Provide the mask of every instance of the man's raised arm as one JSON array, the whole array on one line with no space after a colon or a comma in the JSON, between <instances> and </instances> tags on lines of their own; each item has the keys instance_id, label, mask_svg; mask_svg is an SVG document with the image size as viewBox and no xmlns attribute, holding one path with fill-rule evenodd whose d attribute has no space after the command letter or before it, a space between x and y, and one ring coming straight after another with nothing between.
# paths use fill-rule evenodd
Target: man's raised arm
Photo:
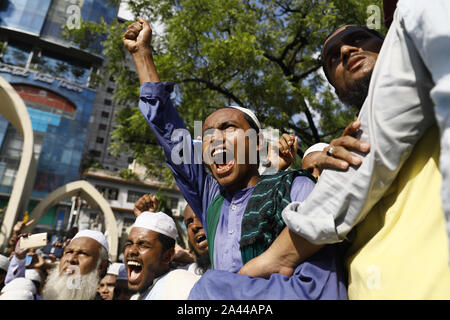
<instances>
[{"instance_id":1,"label":"man's raised arm","mask_svg":"<svg viewBox=\"0 0 450 320\"><path fill-rule=\"evenodd\" d=\"M152 30L148 22L138 17L138 21L132 24L128 27L126 32L124 33L123 40L125 46L132 56L135 63L141 85L146 82L160 82L159 76L156 69L152 56L151 42L152 38Z\"/></svg>"},{"instance_id":2,"label":"man's raised arm","mask_svg":"<svg viewBox=\"0 0 450 320\"><path fill-rule=\"evenodd\" d=\"M141 85L140 94L139 109L154 133L165 154L166 163L173 173L177 184L186 200L200 218L203 210L202 198L206 176L201 164L196 164L194 160L194 149L190 135L182 119L173 105L170 98L173 88L173 84L169 82L161 82L154 63L151 49L152 31L148 22L140 18L129 26L123 36L123 43L132 56L135 63ZM183 152L183 160L190 154L191 162L181 161L180 148Z\"/></svg>"}]
</instances>

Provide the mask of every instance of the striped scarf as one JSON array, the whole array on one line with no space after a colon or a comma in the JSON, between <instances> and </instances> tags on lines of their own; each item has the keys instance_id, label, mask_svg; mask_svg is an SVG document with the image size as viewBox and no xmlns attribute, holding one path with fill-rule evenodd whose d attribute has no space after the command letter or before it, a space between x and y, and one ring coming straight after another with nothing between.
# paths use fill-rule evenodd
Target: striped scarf
<instances>
[{"instance_id":1,"label":"striped scarf","mask_svg":"<svg viewBox=\"0 0 450 320\"><path fill-rule=\"evenodd\" d=\"M242 258L244 264L255 257L266 251L272 243L285 227L286 225L282 218L281 212L291 201L290 193L293 181L298 176L306 176L316 182L316 179L306 171L302 170L291 170L279 172L273 175L265 175L261 177L250 197L243 216L240 243Z\"/></svg>"},{"instance_id":2,"label":"striped scarf","mask_svg":"<svg viewBox=\"0 0 450 320\"><path fill-rule=\"evenodd\" d=\"M293 181L298 176L306 176L315 182L317 181L311 174L303 170L293 170L289 171L283 171L273 175L265 175L261 176L251 195L242 218L240 246L242 258L244 264L265 251L286 226L281 215L283 209L291 202L290 193ZM216 230L219 222L221 209L223 204L224 198L223 194L218 194L213 200L208 209L206 226L210 259L214 269L214 243Z\"/></svg>"}]
</instances>

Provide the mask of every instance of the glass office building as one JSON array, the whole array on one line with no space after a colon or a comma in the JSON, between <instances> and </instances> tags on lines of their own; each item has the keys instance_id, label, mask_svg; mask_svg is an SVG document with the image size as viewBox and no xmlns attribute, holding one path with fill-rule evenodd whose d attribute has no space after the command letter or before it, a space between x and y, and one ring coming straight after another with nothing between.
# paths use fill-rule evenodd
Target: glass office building
<instances>
[{"instance_id":1,"label":"glass office building","mask_svg":"<svg viewBox=\"0 0 450 320\"><path fill-rule=\"evenodd\" d=\"M0 6L0 76L10 83L25 102L33 127L35 143L35 154L38 159L38 166L32 194L32 199L41 199L62 185L79 179L79 170L89 122L96 93L90 84L91 75L102 64L102 57L80 50L61 36L61 28L69 22L73 15L80 11L82 19L99 22L101 17L109 22L116 17L118 9L107 0L2 0ZM11 192L20 160L23 141L21 135L0 115L0 210L6 206L7 196Z\"/></svg>"}]
</instances>

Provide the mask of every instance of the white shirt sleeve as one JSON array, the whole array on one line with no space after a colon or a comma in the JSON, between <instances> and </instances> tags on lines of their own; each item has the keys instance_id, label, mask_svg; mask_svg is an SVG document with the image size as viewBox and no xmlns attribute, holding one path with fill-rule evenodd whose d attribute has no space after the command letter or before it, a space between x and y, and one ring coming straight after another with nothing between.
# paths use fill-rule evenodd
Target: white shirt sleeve
<instances>
[{"instance_id":1,"label":"white shirt sleeve","mask_svg":"<svg viewBox=\"0 0 450 320\"><path fill-rule=\"evenodd\" d=\"M441 137L440 169L442 176L441 196L443 209L447 220L447 232L450 238L450 63L449 59L450 49L450 1L442 0L427 1L411 0L409 1L400 1L397 5L399 13L403 18L404 26L408 34L411 38L420 55L431 75L434 82L434 86L431 90L430 94L435 106L434 107L435 114Z\"/></svg>"},{"instance_id":2,"label":"white shirt sleeve","mask_svg":"<svg viewBox=\"0 0 450 320\"><path fill-rule=\"evenodd\" d=\"M350 167L346 172L325 169L310 196L302 203L292 203L283 210L283 218L289 228L309 241L318 244L334 243L344 240L349 231L362 220L385 193L397 175L418 141L436 120L435 113L437 107L448 109L448 91L450 86L436 81L448 80L448 73L440 71L439 76L432 76L427 63L437 64L435 59L441 59L436 68L443 64L448 64L444 69L448 69L449 37L450 33L448 21L450 17L449 4L444 0L427 1L419 6L420 0L410 1L399 0L399 6L413 8L415 13L427 20L435 19L434 14L420 12L442 10L440 15L444 21L435 20L427 25L425 30L423 24L411 26L414 30L409 30L400 9L395 12L394 20L384 42L373 72L368 94L359 116L361 123L361 140L370 142L371 149L368 154L359 154L364 160L359 168ZM433 38L433 29L446 29L438 33L447 44L447 48L435 56L434 50L417 48L417 42L422 39L424 48L431 44L421 38ZM411 19L418 19L410 13ZM439 103L446 105L446 107L439 107ZM448 126L448 113L444 112L446 116ZM436 9L435 3L442 6ZM428 55L425 59L423 51ZM414 33L412 38L409 32Z\"/></svg>"}]
</instances>

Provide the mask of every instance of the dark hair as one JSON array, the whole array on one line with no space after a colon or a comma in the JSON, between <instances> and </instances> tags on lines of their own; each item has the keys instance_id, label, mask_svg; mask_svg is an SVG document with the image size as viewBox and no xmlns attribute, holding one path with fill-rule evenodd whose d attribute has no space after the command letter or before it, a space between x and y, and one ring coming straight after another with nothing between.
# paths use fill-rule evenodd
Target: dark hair
<instances>
[{"instance_id":1,"label":"dark hair","mask_svg":"<svg viewBox=\"0 0 450 320\"><path fill-rule=\"evenodd\" d=\"M342 25L334 30L328 35L324 41L324 44L336 31L337 30L345 26L351 26L358 27L372 34L380 39L384 41L384 36L379 32L364 25ZM325 61L323 56L321 53L320 57L324 73L329 83L334 86L330 79L328 72L325 66ZM323 51L323 46L322 49Z\"/></svg>"},{"instance_id":2,"label":"dark hair","mask_svg":"<svg viewBox=\"0 0 450 320\"><path fill-rule=\"evenodd\" d=\"M160 233L158 233L158 240L161 242L162 246L162 251L164 252L167 250L175 247L175 240L172 238Z\"/></svg>"}]
</instances>

